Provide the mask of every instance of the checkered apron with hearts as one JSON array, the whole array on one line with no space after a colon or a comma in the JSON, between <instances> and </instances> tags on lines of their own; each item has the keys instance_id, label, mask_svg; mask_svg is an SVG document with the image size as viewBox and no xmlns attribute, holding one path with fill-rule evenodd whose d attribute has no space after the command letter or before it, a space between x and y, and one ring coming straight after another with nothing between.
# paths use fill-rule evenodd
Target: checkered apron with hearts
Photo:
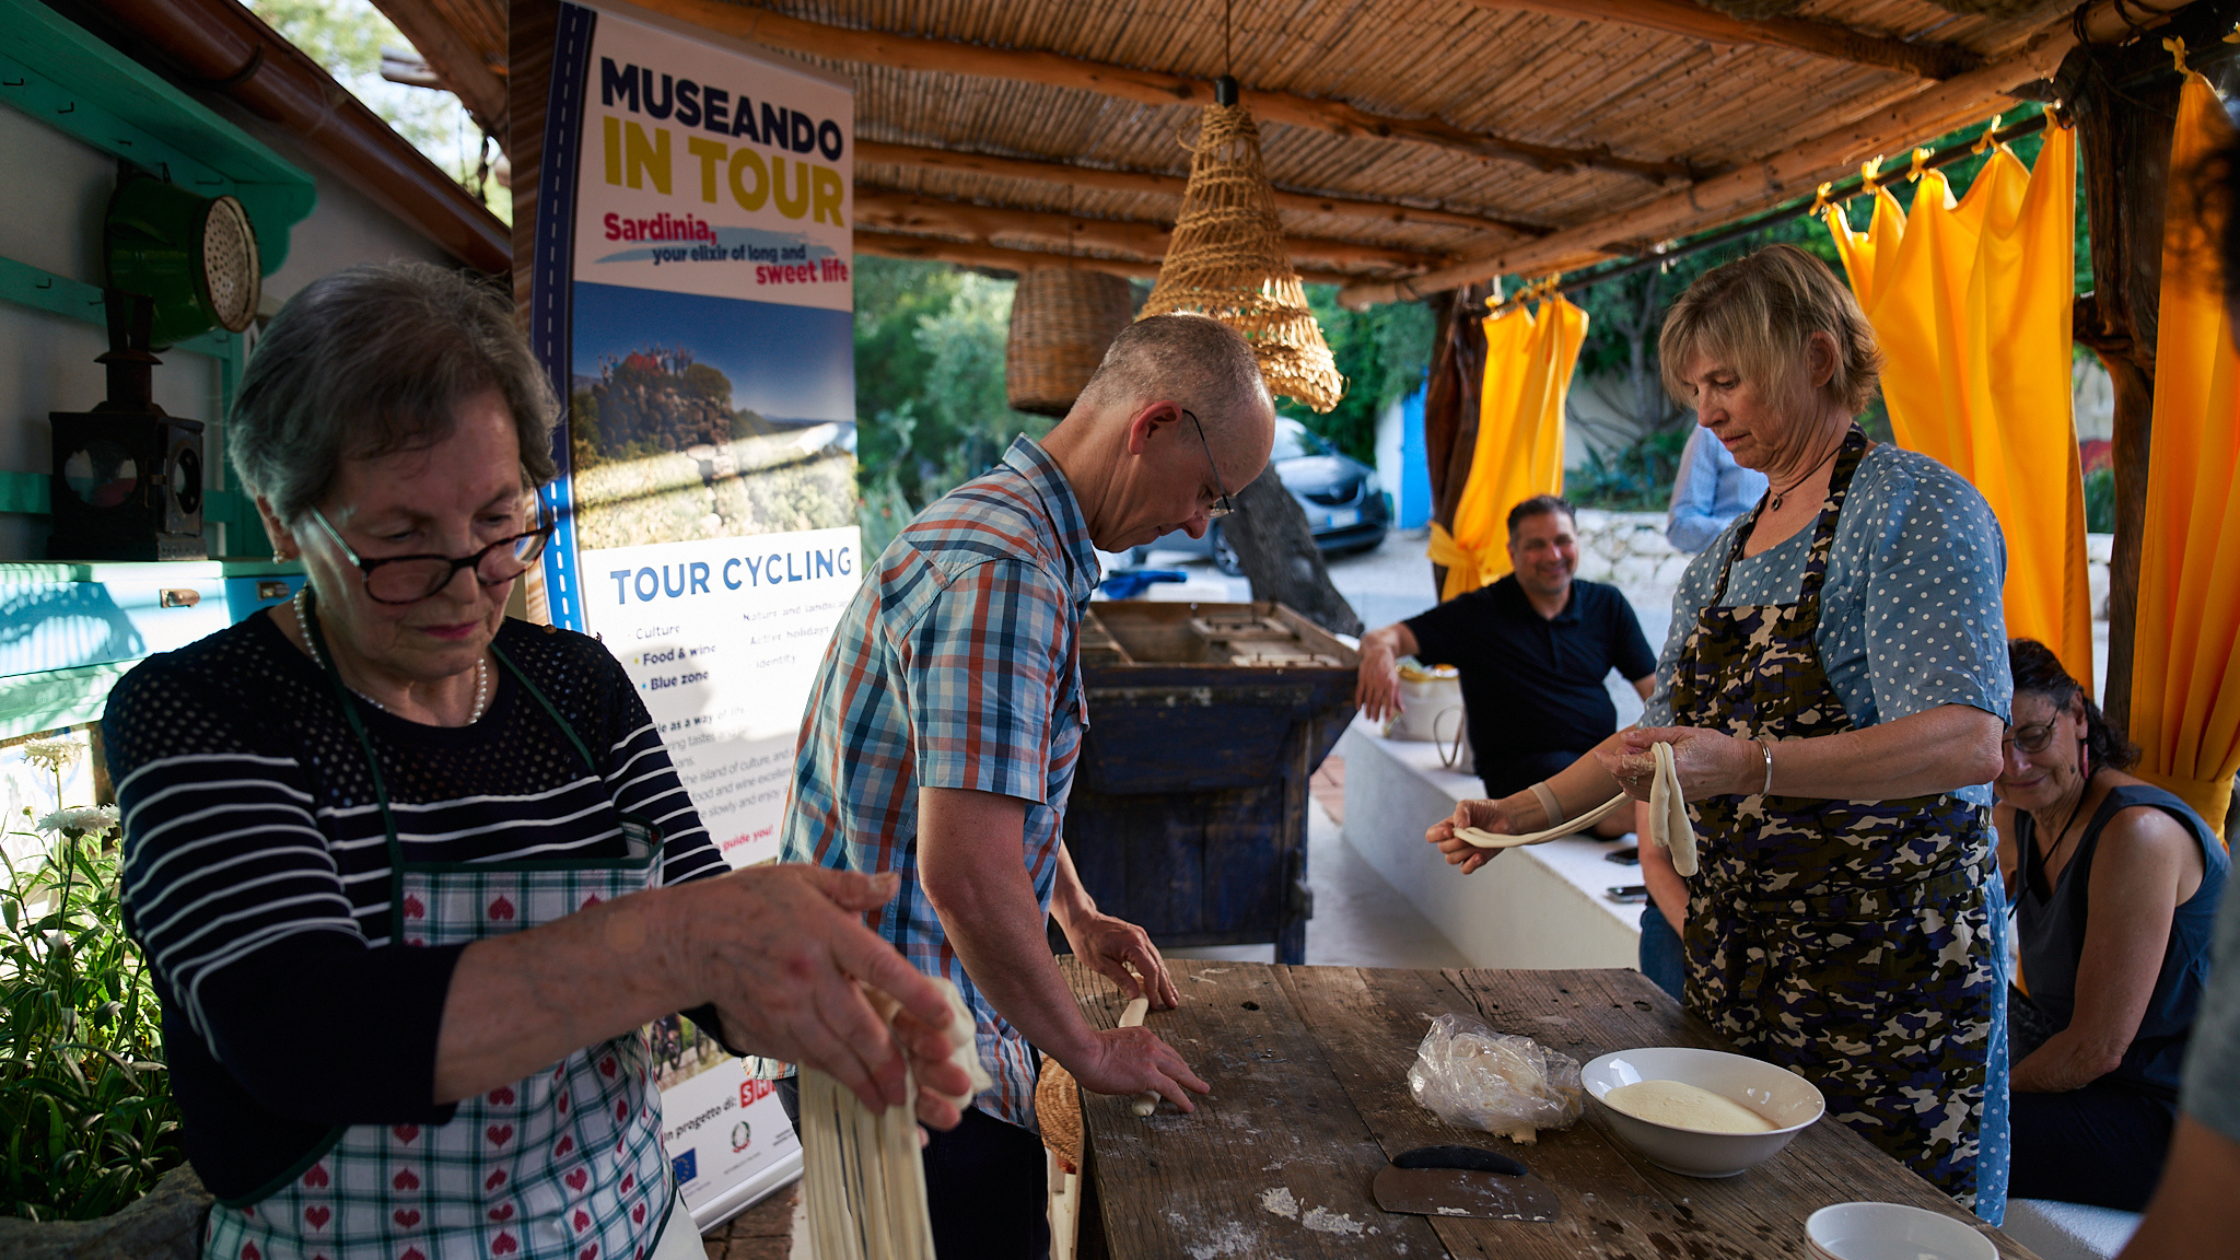
<instances>
[{"instance_id":1,"label":"checkered apron with hearts","mask_svg":"<svg viewBox=\"0 0 2240 1260\"><path fill-rule=\"evenodd\" d=\"M645 1260L660 1237L676 1197L660 1140L652 1053L641 1031L575 1052L550 1070L461 1102L447 1125L345 1126L252 1202L214 1205L202 1253L212 1260ZM403 863L377 765L374 785L388 829L396 933L406 947L458 944L523 930L658 884L662 852L657 831L641 820L617 814L630 848L626 859L443 865ZM557 722L597 774L587 748L544 696L501 656L500 661ZM371 765L373 757L351 699L341 701Z\"/></svg>"}]
</instances>

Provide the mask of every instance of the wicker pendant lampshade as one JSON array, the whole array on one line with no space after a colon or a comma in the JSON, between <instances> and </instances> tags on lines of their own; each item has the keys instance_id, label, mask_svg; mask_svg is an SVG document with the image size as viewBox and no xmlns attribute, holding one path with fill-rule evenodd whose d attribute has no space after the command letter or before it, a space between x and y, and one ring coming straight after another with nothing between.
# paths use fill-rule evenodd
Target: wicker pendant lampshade
<instances>
[{"instance_id":1,"label":"wicker pendant lampshade","mask_svg":"<svg viewBox=\"0 0 2240 1260\"><path fill-rule=\"evenodd\" d=\"M1025 272L1017 283L1010 318L1005 373L1010 406L1020 411L1063 417L1100 364L1113 338L1131 322L1133 302L1126 278L1101 272L1039 267Z\"/></svg>"},{"instance_id":2,"label":"wicker pendant lampshade","mask_svg":"<svg viewBox=\"0 0 2240 1260\"><path fill-rule=\"evenodd\" d=\"M1270 392L1291 397L1317 412L1328 412L1342 398L1345 384L1304 295L1302 283L1286 257L1281 228L1263 166L1257 129L1248 111L1236 101L1234 81L1222 77L1215 105L1205 108L1180 214L1153 290L1139 318L1180 311L1205 314L1232 326L1253 345Z\"/></svg>"}]
</instances>

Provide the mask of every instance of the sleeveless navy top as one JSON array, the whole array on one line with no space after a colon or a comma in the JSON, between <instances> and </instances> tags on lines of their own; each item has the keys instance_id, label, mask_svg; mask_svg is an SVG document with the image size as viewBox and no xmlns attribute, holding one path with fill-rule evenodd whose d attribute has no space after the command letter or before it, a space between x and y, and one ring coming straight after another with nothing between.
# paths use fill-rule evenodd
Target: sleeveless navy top
<instances>
[{"instance_id":1,"label":"sleeveless navy top","mask_svg":"<svg viewBox=\"0 0 2240 1260\"><path fill-rule=\"evenodd\" d=\"M2074 1014L2076 976L2086 937L2090 877L2098 839L2111 817L2125 808L2151 805L2183 823L2202 848L2205 870L2198 890L2175 910L2162 965L2142 1020L2119 1066L2102 1080L2124 1083L2174 1103L2188 1036L2207 983L2214 923L2231 862L2224 848L2200 818L2177 796L2156 787L2125 785L2110 789L2078 839L2076 852L2049 890L2034 840L2034 823L2027 811L2016 811L2017 891L2023 976L2031 1002L2059 1029L2066 1028Z\"/></svg>"}]
</instances>

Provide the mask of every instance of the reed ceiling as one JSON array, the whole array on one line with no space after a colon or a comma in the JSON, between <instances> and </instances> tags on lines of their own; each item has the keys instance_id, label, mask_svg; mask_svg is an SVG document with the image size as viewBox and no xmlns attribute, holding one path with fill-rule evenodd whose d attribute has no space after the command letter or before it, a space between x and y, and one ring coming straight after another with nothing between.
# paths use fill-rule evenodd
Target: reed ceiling
<instances>
[{"instance_id":1,"label":"reed ceiling","mask_svg":"<svg viewBox=\"0 0 2240 1260\"><path fill-rule=\"evenodd\" d=\"M1232 71L1261 126L1266 167L1302 272L1350 284L1354 297L1381 301L1456 284L1469 273L1544 271L1631 251L1802 195L1877 153L1893 153L1996 111L2051 70L2072 42L2072 4L1913 0L1713 0L1236 0L1225 25L1223 4L1191 0L783 0L758 6L721 0L641 0L647 7L776 49L855 82L857 248L1010 266L1071 265L1148 274L1179 207L1189 137L1216 75ZM377 0L408 31L440 21L503 73L504 0ZM2106 3L2086 14L2099 39L2124 33ZM2180 6L2131 0L2130 13Z\"/></svg>"}]
</instances>

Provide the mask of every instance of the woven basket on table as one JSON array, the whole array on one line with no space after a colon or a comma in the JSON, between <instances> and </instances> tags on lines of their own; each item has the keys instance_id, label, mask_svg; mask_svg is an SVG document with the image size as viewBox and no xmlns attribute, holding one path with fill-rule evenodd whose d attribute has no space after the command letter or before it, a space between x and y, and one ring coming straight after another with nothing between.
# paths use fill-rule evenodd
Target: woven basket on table
<instances>
[{"instance_id":1,"label":"woven basket on table","mask_svg":"<svg viewBox=\"0 0 2240 1260\"><path fill-rule=\"evenodd\" d=\"M1328 412L1343 396L1345 382L1307 304L1301 282L1289 262L1271 191L1264 172L1256 127L1243 105L1206 106L1179 217L1153 291L1139 318L1180 311L1209 315L1237 330L1253 346L1270 392L1291 397L1318 412Z\"/></svg>"},{"instance_id":2,"label":"woven basket on table","mask_svg":"<svg viewBox=\"0 0 2240 1260\"><path fill-rule=\"evenodd\" d=\"M1066 414L1102 360L1112 340L1131 321L1133 302L1127 279L1102 272L1039 267L1025 272L1017 283L1010 320L1005 375L1010 405L1017 410L1060 417Z\"/></svg>"}]
</instances>

